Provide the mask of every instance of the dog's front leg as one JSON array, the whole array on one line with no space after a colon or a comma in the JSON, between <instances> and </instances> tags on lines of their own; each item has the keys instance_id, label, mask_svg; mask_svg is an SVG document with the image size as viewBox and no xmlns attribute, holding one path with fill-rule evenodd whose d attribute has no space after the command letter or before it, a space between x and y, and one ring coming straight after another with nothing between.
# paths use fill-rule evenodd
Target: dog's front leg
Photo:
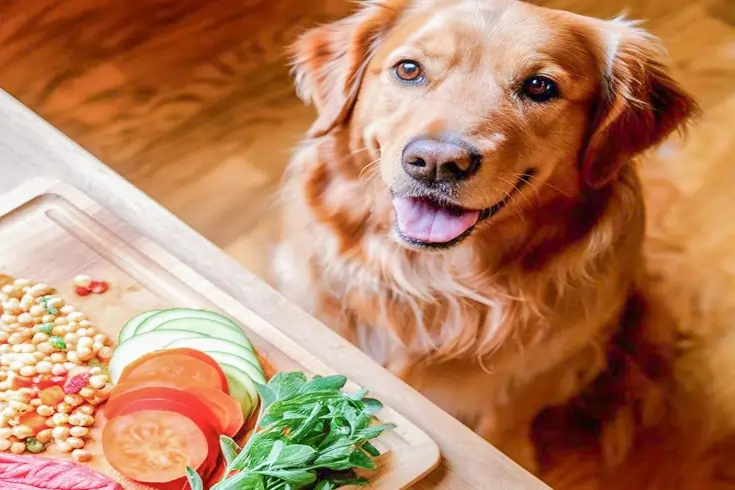
<instances>
[{"instance_id":1,"label":"dog's front leg","mask_svg":"<svg viewBox=\"0 0 735 490\"><path fill-rule=\"evenodd\" d=\"M485 415L480 421L475 430L478 434L515 462L534 474L538 474L540 470L537 450L531 436L531 424L515 425L512 420L504 417L499 413ZM508 428L507 423L513 424Z\"/></svg>"}]
</instances>

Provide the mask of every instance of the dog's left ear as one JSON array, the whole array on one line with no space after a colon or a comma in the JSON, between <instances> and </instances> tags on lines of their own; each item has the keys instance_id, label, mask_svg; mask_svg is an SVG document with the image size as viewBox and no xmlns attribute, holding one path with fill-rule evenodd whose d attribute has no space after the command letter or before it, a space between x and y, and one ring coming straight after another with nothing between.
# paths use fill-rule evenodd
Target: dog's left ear
<instances>
[{"instance_id":1,"label":"dog's left ear","mask_svg":"<svg viewBox=\"0 0 735 490\"><path fill-rule=\"evenodd\" d=\"M411 0L365 0L355 13L341 20L314 28L302 34L290 48L292 65L298 96L307 103L313 103L319 115L308 134L313 137L324 135L344 122L347 118L357 98L365 69L379 41L393 25Z\"/></svg>"},{"instance_id":2,"label":"dog's left ear","mask_svg":"<svg viewBox=\"0 0 735 490\"><path fill-rule=\"evenodd\" d=\"M582 176L586 184L594 188L603 187L614 179L621 167L636 155L659 143L698 113L699 109L695 101L669 74L664 60L665 52L659 40L633 23L617 19L606 22L601 29L602 49L604 53L602 95L595 116L592 120L593 128L582 159Z\"/></svg>"}]
</instances>

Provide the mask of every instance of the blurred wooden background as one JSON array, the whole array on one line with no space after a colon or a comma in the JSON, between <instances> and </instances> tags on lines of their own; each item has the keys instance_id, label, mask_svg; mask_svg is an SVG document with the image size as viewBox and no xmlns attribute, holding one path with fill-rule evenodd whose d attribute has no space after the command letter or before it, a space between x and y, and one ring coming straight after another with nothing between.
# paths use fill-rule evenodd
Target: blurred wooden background
<instances>
[{"instance_id":1,"label":"blurred wooden background","mask_svg":"<svg viewBox=\"0 0 735 490\"><path fill-rule=\"evenodd\" d=\"M276 224L273 197L291 148L312 119L312 112L295 98L282 50L304 28L345 15L354 6L349 0L0 0L0 85L256 273L263 275ZM650 248L654 267L670 293L688 343L679 370L692 388L707 394L708 417L718 417L735 428L735 391L728 384L735 364L735 298L735 249L735 188L735 88L729 84L735 73L735 0L535 0L541 4L609 18L624 11L665 40L673 59L676 75L699 98L706 115L685 141L673 139L648 160L643 170L649 180L652 224ZM550 473L548 479L559 488L600 489L581 475L592 470L581 459ZM735 488L734 480L720 474L717 481L693 483L692 490Z\"/></svg>"}]
</instances>

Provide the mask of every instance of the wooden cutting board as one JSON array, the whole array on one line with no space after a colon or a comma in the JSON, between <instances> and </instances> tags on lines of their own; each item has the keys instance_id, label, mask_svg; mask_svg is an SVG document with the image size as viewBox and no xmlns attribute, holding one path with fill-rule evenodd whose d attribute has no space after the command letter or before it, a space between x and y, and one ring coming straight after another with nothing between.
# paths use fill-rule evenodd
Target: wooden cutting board
<instances>
[{"instance_id":1,"label":"wooden cutting board","mask_svg":"<svg viewBox=\"0 0 735 490\"><path fill-rule=\"evenodd\" d=\"M179 307L206 308L219 311L240 323L258 352L276 371L300 370L308 374L337 374L328 367L329 359L316 359L272 325L219 289L157 245L139 234L131 226L75 188L55 180L39 179L28 183L8 194L0 196L0 273L48 284L77 309L88 314L97 328L115 339L124 322L141 311L156 308ZM422 431L387 405L378 415L381 422L395 422L397 428L382 435L375 445L384 452L376 461L379 470L366 474L372 482L371 488L393 490L406 488L422 478L440 463L438 446ZM125 479L105 461L97 435L104 420L100 415L91 439L85 447L95 456L89 466L121 482L126 489L149 489ZM106 294L78 297L73 292L72 279L79 273L108 281L112 287ZM360 388L349 382L346 389L351 391ZM50 451L46 455L66 457Z\"/></svg>"}]
</instances>

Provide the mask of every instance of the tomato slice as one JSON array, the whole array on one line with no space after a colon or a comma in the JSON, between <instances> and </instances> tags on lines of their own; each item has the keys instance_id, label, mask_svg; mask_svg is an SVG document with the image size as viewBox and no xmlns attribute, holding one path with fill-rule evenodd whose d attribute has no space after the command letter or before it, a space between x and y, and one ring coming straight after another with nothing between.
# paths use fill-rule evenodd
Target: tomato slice
<instances>
[{"instance_id":1,"label":"tomato slice","mask_svg":"<svg viewBox=\"0 0 735 490\"><path fill-rule=\"evenodd\" d=\"M102 440L104 454L110 465L123 475L136 481L146 483L161 483L170 482L186 476L186 466L198 469L205 465L212 450L213 432L204 430L190 418L181 412L187 407L179 407L180 404L167 400L149 401L145 404L141 401L113 419L107 421L103 429Z\"/></svg>"},{"instance_id":2,"label":"tomato slice","mask_svg":"<svg viewBox=\"0 0 735 490\"><path fill-rule=\"evenodd\" d=\"M180 378L199 383L206 386L221 386L221 379L218 370L204 361L185 354L171 353L164 352L150 357L145 356L133 362L124 369L118 381L120 383L144 378L173 379Z\"/></svg>"},{"instance_id":3,"label":"tomato slice","mask_svg":"<svg viewBox=\"0 0 735 490\"><path fill-rule=\"evenodd\" d=\"M200 401L207 405L216 418L220 421L220 425L223 429L223 434L232 437L240 430L245 421L241 406L235 399L217 388L205 386L182 379L155 379L151 378L127 382L117 385L111 394L108 403L123 394L143 388L152 388L161 387L179 390L193 395Z\"/></svg>"},{"instance_id":4,"label":"tomato slice","mask_svg":"<svg viewBox=\"0 0 735 490\"><path fill-rule=\"evenodd\" d=\"M227 378L224 372L216 361L210 356L204 352L189 348L177 348L173 349L168 349L158 350L140 357L125 368L121 374L120 381L121 383L128 373L134 370L140 365L152 359L164 356L186 355L204 362L212 367L219 374L219 383L215 386L219 386L225 393L229 391Z\"/></svg>"},{"instance_id":5,"label":"tomato slice","mask_svg":"<svg viewBox=\"0 0 735 490\"><path fill-rule=\"evenodd\" d=\"M188 355L205 362L217 370L220 377L220 388L224 393L229 393L229 387L226 375L219 365L219 363L206 353L192 348L176 348L166 350L167 352Z\"/></svg>"},{"instance_id":6,"label":"tomato slice","mask_svg":"<svg viewBox=\"0 0 735 490\"><path fill-rule=\"evenodd\" d=\"M216 429L219 436L225 428L220 420L206 402L200 399L195 395L177 388L161 386L140 386L130 388L118 394L116 388L111 394L105 405L104 410L105 417L110 420L118 416L134 403L143 400L168 400L190 408L193 413L190 417L201 427L211 426Z\"/></svg>"},{"instance_id":7,"label":"tomato slice","mask_svg":"<svg viewBox=\"0 0 735 490\"><path fill-rule=\"evenodd\" d=\"M240 404L232 397L217 388L205 386L182 379L156 379L150 378L123 383L116 386L108 399L108 403L114 402L113 406L117 404L116 398L130 392L145 388L165 388L178 390L193 395L201 402L207 405L211 412L219 421L224 434L232 437L238 432L245 422ZM155 390L156 398L160 392Z\"/></svg>"}]
</instances>

